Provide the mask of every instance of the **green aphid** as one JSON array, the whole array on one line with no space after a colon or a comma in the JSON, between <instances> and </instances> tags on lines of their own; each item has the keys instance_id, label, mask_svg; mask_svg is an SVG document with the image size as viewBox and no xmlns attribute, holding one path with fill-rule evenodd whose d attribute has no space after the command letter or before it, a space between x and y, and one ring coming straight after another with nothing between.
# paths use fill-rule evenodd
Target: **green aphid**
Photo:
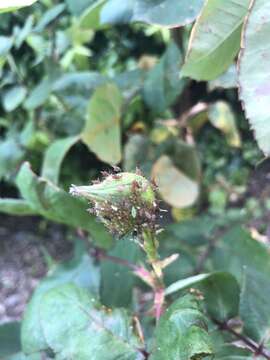
<instances>
[{"instance_id":1,"label":"green aphid","mask_svg":"<svg viewBox=\"0 0 270 360\"><path fill-rule=\"evenodd\" d=\"M136 218L137 212L135 207L133 205L131 209L131 214L134 219Z\"/></svg>"}]
</instances>

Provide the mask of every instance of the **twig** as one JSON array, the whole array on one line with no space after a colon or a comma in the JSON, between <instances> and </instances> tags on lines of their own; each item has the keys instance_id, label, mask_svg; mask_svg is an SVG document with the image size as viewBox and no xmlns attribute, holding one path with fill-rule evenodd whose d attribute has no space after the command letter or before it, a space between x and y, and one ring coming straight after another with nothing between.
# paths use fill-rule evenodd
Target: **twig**
<instances>
[{"instance_id":1,"label":"twig","mask_svg":"<svg viewBox=\"0 0 270 360\"><path fill-rule=\"evenodd\" d=\"M127 267L134 271L138 269L138 266L124 259L117 257L109 255L103 250L102 250L98 248L94 248L93 251L93 255L96 259L101 260L108 260L114 263L122 265Z\"/></svg>"},{"instance_id":2,"label":"twig","mask_svg":"<svg viewBox=\"0 0 270 360\"><path fill-rule=\"evenodd\" d=\"M220 330L229 332L230 333L240 340L257 356L261 356L265 358L266 359L270 360L270 351L265 348L264 348L263 344L258 344L251 339L240 333L236 332L233 328L229 326L227 322L220 322L219 320L213 319L212 319L215 324L217 324Z\"/></svg>"},{"instance_id":3,"label":"twig","mask_svg":"<svg viewBox=\"0 0 270 360\"><path fill-rule=\"evenodd\" d=\"M148 352L144 349L138 349L139 352L143 355L146 360L149 358L150 354L149 352Z\"/></svg>"},{"instance_id":4,"label":"twig","mask_svg":"<svg viewBox=\"0 0 270 360\"><path fill-rule=\"evenodd\" d=\"M161 278L157 277L155 271L151 272L146 269L142 266L137 266L137 265L126 260L121 258L109 255L103 250L98 248L93 248L92 254L96 259L101 260L107 260L112 262L118 264L122 265L131 269L133 273L149 286L153 289L154 295L154 311L156 320L158 321L162 313L165 295L164 294L164 288L163 283Z\"/></svg>"}]
</instances>

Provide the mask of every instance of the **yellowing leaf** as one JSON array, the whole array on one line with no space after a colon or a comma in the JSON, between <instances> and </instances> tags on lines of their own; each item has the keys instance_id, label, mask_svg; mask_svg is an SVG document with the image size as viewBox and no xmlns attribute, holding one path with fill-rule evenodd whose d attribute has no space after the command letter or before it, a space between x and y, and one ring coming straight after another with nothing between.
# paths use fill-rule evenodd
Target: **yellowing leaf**
<instances>
[{"instance_id":1,"label":"yellowing leaf","mask_svg":"<svg viewBox=\"0 0 270 360\"><path fill-rule=\"evenodd\" d=\"M153 167L152 171L152 175L157 183L161 195L166 202L172 206L179 208L186 207L193 205L197 199L199 195L199 184L192 180L177 168L176 168L171 160L167 155L162 155L156 162Z\"/></svg>"},{"instance_id":2,"label":"yellowing leaf","mask_svg":"<svg viewBox=\"0 0 270 360\"><path fill-rule=\"evenodd\" d=\"M222 101L218 101L209 107L209 119L213 126L220 130L225 134L228 144L234 147L241 147L241 139L236 124L235 116L230 107L227 103Z\"/></svg>"}]
</instances>

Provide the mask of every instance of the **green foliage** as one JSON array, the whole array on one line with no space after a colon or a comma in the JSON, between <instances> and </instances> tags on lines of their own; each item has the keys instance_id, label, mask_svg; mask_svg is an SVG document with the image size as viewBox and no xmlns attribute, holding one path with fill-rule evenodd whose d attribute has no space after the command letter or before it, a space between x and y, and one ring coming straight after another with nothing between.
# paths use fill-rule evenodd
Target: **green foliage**
<instances>
[{"instance_id":1,"label":"green foliage","mask_svg":"<svg viewBox=\"0 0 270 360\"><path fill-rule=\"evenodd\" d=\"M199 309L198 305L195 299L188 295L183 297L171 305L165 315L161 319L156 330L156 343L150 359L155 360L160 360L165 358L169 360L176 359L182 360L189 359L202 359L212 354L212 347L206 330L207 328L207 321L203 314ZM167 335L171 333L171 337Z\"/></svg>"},{"instance_id":2,"label":"green foliage","mask_svg":"<svg viewBox=\"0 0 270 360\"><path fill-rule=\"evenodd\" d=\"M22 323L0 325L0 357L6 360L78 359L111 360L178 360L217 359L236 360L269 358L270 304L270 268L268 239L252 229L253 236L242 226L247 220L263 217L264 225L267 221L267 191L262 192L264 207L246 191L248 175L263 157L254 146L239 101L241 100L260 148L268 156L270 131L268 118L270 57L267 43L270 33L268 18L270 7L266 0L126 0L40 0L30 7L34 1L13 1L0 5L0 174L1 188L0 211L8 215L26 216L37 215L49 221L63 224L69 228L69 237L74 238L75 230L87 244L74 240L75 257L66 263L55 265L37 287L26 309ZM72 191L93 202L91 214L86 211L88 205L85 200L70 196L66 190L73 182ZM91 184L110 165L120 165L127 173L114 167L114 173ZM163 207L170 213L162 221ZM137 166L145 175L133 174ZM102 223L114 233L109 234ZM158 193L164 202L159 204ZM165 230L159 235L161 225ZM150 184L150 176L156 181Z\"/></svg>"},{"instance_id":3,"label":"green foliage","mask_svg":"<svg viewBox=\"0 0 270 360\"><path fill-rule=\"evenodd\" d=\"M79 227L89 231L97 243L106 248L110 247L112 240L110 236L105 231L102 225L96 222L85 210L85 203L75 198L70 197L66 192L58 188L43 178L39 178L32 172L28 163L25 163L22 167L19 173L16 181L21 194L33 211L45 217L54 221L66 224L70 226Z\"/></svg>"},{"instance_id":4,"label":"green foliage","mask_svg":"<svg viewBox=\"0 0 270 360\"><path fill-rule=\"evenodd\" d=\"M178 1L160 0L157 2L153 0L139 0L133 1L127 0L125 6L121 8L119 0L109 0L102 11L102 16L101 18L103 23L113 23L120 22L139 21L144 22L149 24L153 24L170 27L174 27L188 24L194 21L198 14L203 4L203 0L194 0L188 1L184 0L180 5Z\"/></svg>"},{"instance_id":5,"label":"green foliage","mask_svg":"<svg viewBox=\"0 0 270 360\"><path fill-rule=\"evenodd\" d=\"M267 17L270 10L268 1L259 0L253 2L244 26L243 47L239 60L239 71L240 97L243 102L247 117L250 120L251 128L255 130L255 136L260 147L267 156L270 153L269 138L270 133L267 106L269 99L269 89L267 79L267 68L269 63L268 54L268 50L264 46L265 40L269 34L269 21L260 18L262 13ZM260 67L255 65L260 63Z\"/></svg>"},{"instance_id":6,"label":"green foliage","mask_svg":"<svg viewBox=\"0 0 270 360\"><path fill-rule=\"evenodd\" d=\"M20 351L21 350L20 341L20 323L14 322L16 323L10 323L4 324L0 326L0 353L1 359L12 355Z\"/></svg>"},{"instance_id":7,"label":"green foliage","mask_svg":"<svg viewBox=\"0 0 270 360\"><path fill-rule=\"evenodd\" d=\"M164 112L176 99L182 91L184 86L184 81L180 79L179 73L179 69L181 65L181 53L176 44L172 43L167 49L165 53L160 60L158 64L153 67L149 72L146 77L143 90L146 104L155 112L160 113Z\"/></svg>"},{"instance_id":8,"label":"green foliage","mask_svg":"<svg viewBox=\"0 0 270 360\"><path fill-rule=\"evenodd\" d=\"M185 64L182 70L183 75L191 77L198 80L211 80L222 74L231 64L240 47L240 41L241 29L244 17L247 13L249 2L248 0L228 1L221 0L217 1L211 1L207 0L200 15L197 19L192 31Z\"/></svg>"},{"instance_id":9,"label":"green foliage","mask_svg":"<svg viewBox=\"0 0 270 360\"><path fill-rule=\"evenodd\" d=\"M132 271L128 271L123 265L114 263L108 260L101 263L101 275L102 279L101 288L101 300L104 305L111 307L129 307L132 302L132 293L135 283L135 279ZM127 236L116 244L115 248L109 252L109 255L134 263L138 263L139 260L142 260L142 256L140 250L132 237Z\"/></svg>"},{"instance_id":10,"label":"green foliage","mask_svg":"<svg viewBox=\"0 0 270 360\"><path fill-rule=\"evenodd\" d=\"M44 295L51 289L58 288L58 286L65 284L71 284L79 286L82 289L87 289L93 293L93 296L96 296L99 290L100 275L99 270L93 263L92 259L84 253L85 249L78 243L74 259L65 264L59 265L44 279L36 290L28 306L28 308L25 314L22 329L22 347L25 353L34 353L46 349L47 345L46 339L42 335L42 325L40 322L39 306Z\"/></svg>"},{"instance_id":11,"label":"green foliage","mask_svg":"<svg viewBox=\"0 0 270 360\"><path fill-rule=\"evenodd\" d=\"M121 142L120 121L122 100L121 95L117 87L110 84L106 84L96 89L90 101L87 112L86 124L81 136L84 143L103 161L112 164L116 164L120 162L121 158Z\"/></svg>"},{"instance_id":12,"label":"green foliage","mask_svg":"<svg viewBox=\"0 0 270 360\"><path fill-rule=\"evenodd\" d=\"M102 307L92 294L73 284L66 284L50 290L42 297L39 306L39 321L41 328L39 335L47 348L58 354L60 358L69 358L76 357L81 360L97 357L97 348L98 350L98 358L103 359L118 359L120 358L133 360L142 358L138 350L142 344L134 332L132 325L132 320L124 309L116 309L112 310ZM32 352L35 351L35 344L28 349ZM52 323L51 319L56 319Z\"/></svg>"},{"instance_id":13,"label":"green foliage","mask_svg":"<svg viewBox=\"0 0 270 360\"><path fill-rule=\"evenodd\" d=\"M52 143L47 149L45 154L43 163L42 168L42 176L48 180L56 184L58 183L60 172L62 162L66 154L75 143L79 140L77 136L73 136L63 139L59 139Z\"/></svg>"}]
</instances>

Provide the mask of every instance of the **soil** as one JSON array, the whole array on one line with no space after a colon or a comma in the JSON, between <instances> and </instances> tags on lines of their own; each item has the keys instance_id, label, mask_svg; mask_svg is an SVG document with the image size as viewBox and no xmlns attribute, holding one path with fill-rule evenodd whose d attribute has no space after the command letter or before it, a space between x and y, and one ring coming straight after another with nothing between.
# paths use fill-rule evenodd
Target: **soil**
<instances>
[{"instance_id":1,"label":"soil","mask_svg":"<svg viewBox=\"0 0 270 360\"><path fill-rule=\"evenodd\" d=\"M66 231L64 227L53 224L49 224L37 218L21 217L12 217L0 215L0 324L21 319L26 304L35 288L48 269L48 257L58 261L64 260L70 257L72 253L72 246L70 242L66 240Z\"/></svg>"}]
</instances>

